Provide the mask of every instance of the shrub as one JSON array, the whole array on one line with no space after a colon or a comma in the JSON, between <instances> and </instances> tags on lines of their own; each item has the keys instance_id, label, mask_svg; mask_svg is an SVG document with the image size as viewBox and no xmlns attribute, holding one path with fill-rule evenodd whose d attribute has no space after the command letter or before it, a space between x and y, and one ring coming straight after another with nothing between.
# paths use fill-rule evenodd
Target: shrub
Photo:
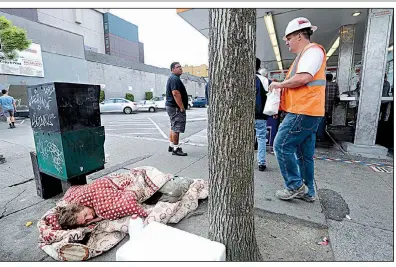
<instances>
[{"instance_id":1,"label":"shrub","mask_svg":"<svg viewBox=\"0 0 396 267\"><path fill-rule=\"evenodd\" d=\"M153 92L149 91L147 92L145 92L145 99L147 100L151 100L153 97Z\"/></svg>"},{"instance_id":2,"label":"shrub","mask_svg":"<svg viewBox=\"0 0 396 267\"><path fill-rule=\"evenodd\" d=\"M99 103L100 101L100 103L104 101L105 99L105 93L102 89L100 92Z\"/></svg>"},{"instance_id":3,"label":"shrub","mask_svg":"<svg viewBox=\"0 0 396 267\"><path fill-rule=\"evenodd\" d=\"M126 99L132 101L134 101L134 95L130 93L126 93L125 98Z\"/></svg>"}]
</instances>

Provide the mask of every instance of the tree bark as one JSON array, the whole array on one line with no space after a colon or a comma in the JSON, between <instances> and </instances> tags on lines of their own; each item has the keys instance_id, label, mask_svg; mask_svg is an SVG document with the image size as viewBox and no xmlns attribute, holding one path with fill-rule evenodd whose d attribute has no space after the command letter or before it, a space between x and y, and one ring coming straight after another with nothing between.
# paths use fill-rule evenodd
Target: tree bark
<instances>
[{"instance_id":1,"label":"tree bark","mask_svg":"<svg viewBox=\"0 0 396 267\"><path fill-rule=\"evenodd\" d=\"M255 236L254 213L254 175L253 171L254 151L255 69L256 39L256 9L209 9L209 74L211 85L209 92L210 105L208 111L209 172L209 239L225 244L227 261L258 261L262 260Z\"/></svg>"}]
</instances>

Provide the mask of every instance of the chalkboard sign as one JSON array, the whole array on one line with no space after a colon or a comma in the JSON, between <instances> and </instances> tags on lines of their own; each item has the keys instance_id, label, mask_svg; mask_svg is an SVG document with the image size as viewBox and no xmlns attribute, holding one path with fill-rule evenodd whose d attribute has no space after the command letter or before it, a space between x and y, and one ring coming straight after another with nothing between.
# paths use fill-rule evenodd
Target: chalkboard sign
<instances>
[{"instance_id":1,"label":"chalkboard sign","mask_svg":"<svg viewBox=\"0 0 396 267\"><path fill-rule=\"evenodd\" d=\"M61 132L92 127L97 127L101 125L100 118L99 102L100 86L96 85L65 83L50 83L32 86L28 86L28 97L31 125L34 130L51 131Z\"/></svg>"}]
</instances>

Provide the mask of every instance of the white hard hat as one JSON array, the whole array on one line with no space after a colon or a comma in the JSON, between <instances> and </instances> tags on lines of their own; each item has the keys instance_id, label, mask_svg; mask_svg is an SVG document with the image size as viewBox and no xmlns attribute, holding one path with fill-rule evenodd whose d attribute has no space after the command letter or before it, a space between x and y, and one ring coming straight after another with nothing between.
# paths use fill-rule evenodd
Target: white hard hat
<instances>
[{"instance_id":1,"label":"white hard hat","mask_svg":"<svg viewBox=\"0 0 396 267\"><path fill-rule=\"evenodd\" d=\"M283 40L287 41L286 36L296 31L307 28L310 28L313 32L317 30L317 26L313 26L309 20L303 17L298 17L300 18L296 18L289 22L287 26L285 31L285 35L283 38Z\"/></svg>"},{"instance_id":2,"label":"white hard hat","mask_svg":"<svg viewBox=\"0 0 396 267\"><path fill-rule=\"evenodd\" d=\"M267 77L268 73L268 70L265 68L261 68L259 71L259 73L263 76Z\"/></svg>"}]
</instances>

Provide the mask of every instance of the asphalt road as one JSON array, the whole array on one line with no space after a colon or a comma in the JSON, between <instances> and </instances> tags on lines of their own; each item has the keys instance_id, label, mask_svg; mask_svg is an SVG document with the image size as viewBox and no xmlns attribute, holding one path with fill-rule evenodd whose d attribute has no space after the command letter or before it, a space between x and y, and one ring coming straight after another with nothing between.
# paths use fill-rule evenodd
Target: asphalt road
<instances>
[{"instance_id":1,"label":"asphalt road","mask_svg":"<svg viewBox=\"0 0 396 267\"><path fill-rule=\"evenodd\" d=\"M124 162L132 157L136 157L155 154L168 149L170 123L169 118L165 110L159 110L153 113L147 112L137 112L129 115L121 113L107 113L101 115L101 123L105 128L105 153L109 155L109 161L106 165L106 168ZM34 140L29 118L18 118L15 129L9 129L7 123L0 123L0 140L21 148L27 148L31 151L35 150ZM186 132L181 135L181 143L186 142L193 143L198 146L206 146L207 108L193 108L187 111L187 119ZM0 154L4 154L7 159L12 159L13 151L3 150L0 147ZM190 145L190 151L193 150Z\"/></svg>"}]
</instances>

